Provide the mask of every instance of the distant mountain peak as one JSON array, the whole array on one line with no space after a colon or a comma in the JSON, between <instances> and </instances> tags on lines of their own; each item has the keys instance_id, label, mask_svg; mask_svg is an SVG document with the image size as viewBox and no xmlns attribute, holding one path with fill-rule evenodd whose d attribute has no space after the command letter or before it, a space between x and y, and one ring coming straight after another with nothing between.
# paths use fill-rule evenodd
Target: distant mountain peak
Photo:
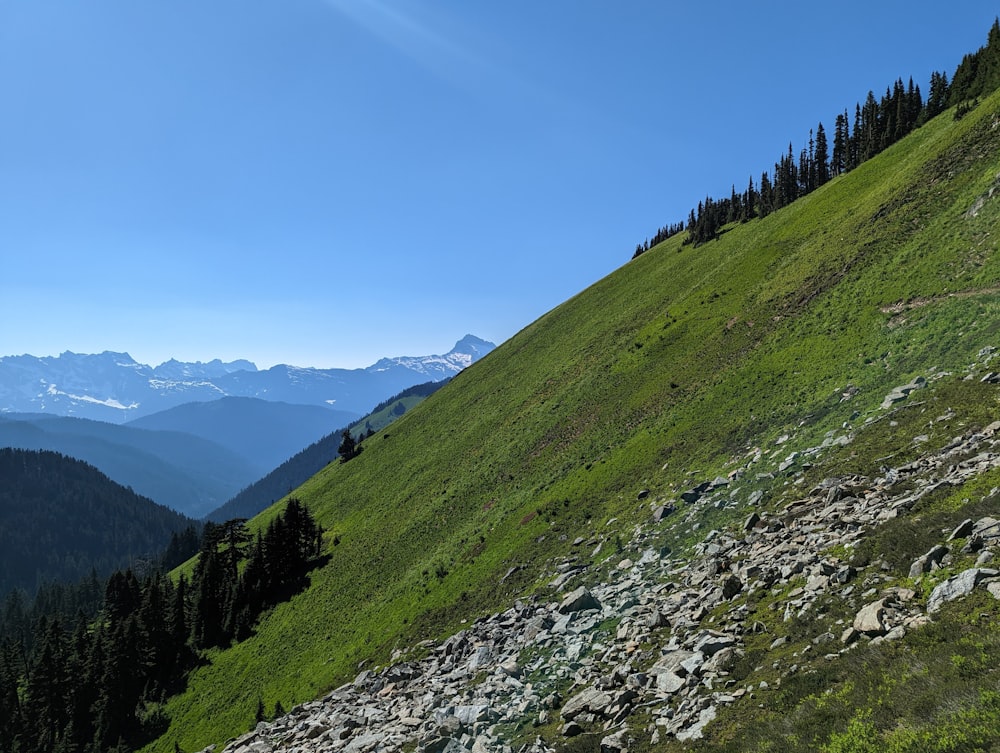
<instances>
[{"instance_id":1,"label":"distant mountain peak","mask_svg":"<svg viewBox=\"0 0 1000 753\"><path fill-rule=\"evenodd\" d=\"M468 366L473 362L495 348L494 344L472 335L465 335L448 353L425 356L406 356L380 359L377 363L364 370L371 372L386 372L395 369L407 369L422 374L434 382L452 376Z\"/></svg>"},{"instance_id":2,"label":"distant mountain peak","mask_svg":"<svg viewBox=\"0 0 1000 753\"><path fill-rule=\"evenodd\" d=\"M96 354L90 354L76 353L72 351L66 350L53 360L65 359L67 361L85 361L126 365L132 366L139 365L132 357L129 353L106 350Z\"/></svg>"},{"instance_id":3,"label":"distant mountain peak","mask_svg":"<svg viewBox=\"0 0 1000 753\"><path fill-rule=\"evenodd\" d=\"M257 372L257 366L251 361L244 359L239 359L229 362L225 362L217 358L207 362L186 362L171 358L157 366L153 370L158 378L188 379L193 378L213 378L240 371Z\"/></svg>"},{"instance_id":4,"label":"distant mountain peak","mask_svg":"<svg viewBox=\"0 0 1000 753\"><path fill-rule=\"evenodd\" d=\"M484 340L471 334L467 334L456 343L451 352L453 353L458 352L470 353L481 356L496 348L494 343Z\"/></svg>"}]
</instances>

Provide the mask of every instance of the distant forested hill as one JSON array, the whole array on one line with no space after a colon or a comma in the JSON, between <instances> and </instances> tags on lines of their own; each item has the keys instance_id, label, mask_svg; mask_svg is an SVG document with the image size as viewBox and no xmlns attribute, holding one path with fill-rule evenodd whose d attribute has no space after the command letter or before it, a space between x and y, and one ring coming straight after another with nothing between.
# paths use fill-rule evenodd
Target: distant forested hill
<instances>
[{"instance_id":1,"label":"distant forested hill","mask_svg":"<svg viewBox=\"0 0 1000 753\"><path fill-rule=\"evenodd\" d=\"M290 458L265 476L241 491L226 503L207 515L206 520L219 523L235 518L251 518L292 491L318 472L337 457L344 427L316 441ZM381 430L449 382L449 378L436 382L429 382L411 387L382 402L374 408L372 412L350 427L352 434L360 438L371 432Z\"/></svg>"},{"instance_id":2,"label":"distant forested hill","mask_svg":"<svg viewBox=\"0 0 1000 753\"><path fill-rule=\"evenodd\" d=\"M42 583L55 580L76 581L95 570L103 576L141 560L150 560L160 556L170 543L172 534L181 532L195 523L191 519L153 502L114 482L91 465L48 451L36 451L1 448L0 453L0 595L18 587L32 592Z\"/></svg>"},{"instance_id":3,"label":"distant forested hill","mask_svg":"<svg viewBox=\"0 0 1000 753\"><path fill-rule=\"evenodd\" d=\"M224 397L218 400L188 403L129 422L128 427L163 432L180 432L210 441L245 458L260 471L252 479L258 478L323 436L358 419L359 414L315 405L300 405L247 397Z\"/></svg>"}]
</instances>

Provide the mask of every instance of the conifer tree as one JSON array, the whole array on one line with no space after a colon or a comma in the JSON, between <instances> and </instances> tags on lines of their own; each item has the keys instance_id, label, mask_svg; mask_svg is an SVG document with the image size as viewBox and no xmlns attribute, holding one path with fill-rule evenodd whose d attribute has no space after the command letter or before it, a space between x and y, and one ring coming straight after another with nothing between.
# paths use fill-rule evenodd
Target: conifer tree
<instances>
[{"instance_id":1,"label":"conifer tree","mask_svg":"<svg viewBox=\"0 0 1000 753\"><path fill-rule=\"evenodd\" d=\"M847 156L849 148L849 123L846 111L836 116L833 149L830 165L830 172L832 176L841 175L847 168Z\"/></svg>"},{"instance_id":2,"label":"conifer tree","mask_svg":"<svg viewBox=\"0 0 1000 753\"><path fill-rule=\"evenodd\" d=\"M193 576L193 589L191 609L191 628L193 645L199 649L223 644L224 640L223 628L224 608L228 596L226 588L226 570L218 549L218 536L206 537L197 561Z\"/></svg>"},{"instance_id":3,"label":"conifer tree","mask_svg":"<svg viewBox=\"0 0 1000 753\"><path fill-rule=\"evenodd\" d=\"M815 181L815 187L819 187L828 182L830 175L828 142L822 122L817 125L815 140L815 148L813 158Z\"/></svg>"},{"instance_id":4,"label":"conifer tree","mask_svg":"<svg viewBox=\"0 0 1000 753\"><path fill-rule=\"evenodd\" d=\"M774 194L772 184L768 174L766 171L761 174L759 197L759 215L761 218L765 217L773 211L774 205Z\"/></svg>"},{"instance_id":5,"label":"conifer tree","mask_svg":"<svg viewBox=\"0 0 1000 753\"><path fill-rule=\"evenodd\" d=\"M859 164L869 159L877 153L879 149L881 131L879 121L879 105L874 96L873 92L869 91L864 105L860 110L860 124L856 131L859 137L857 160Z\"/></svg>"},{"instance_id":6,"label":"conifer tree","mask_svg":"<svg viewBox=\"0 0 1000 753\"><path fill-rule=\"evenodd\" d=\"M18 691L20 673L18 669L18 653L9 639L5 639L0 645L0 753L14 753L20 749L20 740L23 730L20 698Z\"/></svg>"},{"instance_id":7,"label":"conifer tree","mask_svg":"<svg viewBox=\"0 0 1000 753\"><path fill-rule=\"evenodd\" d=\"M930 85L930 90L926 106L926 119L933 118L945 110L948 106L950 85L948 79L947 74L942 72L935 72L931 74Z\"/></svg>"},{"instance_id":8,"label":"conifer tree","mask_svg":"<svg viewBox=\"0 0 1000 753\"><path fill-rule=\"evenodd\" d=\"M141 587L132 571L129 569L124 572L116 571L109 579L105 590L104 605L105 616L113 625L125 620L137 610L141 599Z\"/></svg>"},{"instance_id":9,"label":"conifer tree","mask_svg":"<svg viewBox=\"0 0 1000 753\"><path fill-rule=\"evenodd\" d=\"M349 428L343 431L342 436L342 440L338 449L339 458L342 463L345 463L357 456L363 449L353 436Z\"/></svg>"},{"instance_id":10,"label":"conifer tree","mask_svg":"<svg viewBox=\"0 0 1000 753\"><path fill-rule=\"evenodd\" d=\"M82 613L78 615L76 627L70 642L70 648L68 664L68 674L71 679L68 708L69 720L64 737L63 750L77 749L81 750L92 738L92 726L91 709L96 699L93 691L94 686L89 677L89 663L92 647L91 620Z\"/></svg>"},{"instance_id":11,"label":"conifer tree","mask_svg":"<svg viewBox=\"0 0 1000 753\"><path fill-rule=\"evenodd\" d=\"M25 727L25 735L31 750L48 750L54 748L69 720L68 708L70 680L66 673L67 657L67 643L65 634L58 620L47 621L44 617L37 632L41 637L27 680L25 691L25 703L31 711L31 723Z\"/></svg>"},{"instance_id":12,"label":"conifer tree","mask_svg":"<svg viewBox=\"0 0 1000 753\"><path fill-rule=\"evenodd\" d=\"M741 222L747 222L754 218L756 214L757 206L759 202L759 197L754 186L752 174L749 179L748 186L744 193L742 209Z\"/></svg>"}]
</instances>

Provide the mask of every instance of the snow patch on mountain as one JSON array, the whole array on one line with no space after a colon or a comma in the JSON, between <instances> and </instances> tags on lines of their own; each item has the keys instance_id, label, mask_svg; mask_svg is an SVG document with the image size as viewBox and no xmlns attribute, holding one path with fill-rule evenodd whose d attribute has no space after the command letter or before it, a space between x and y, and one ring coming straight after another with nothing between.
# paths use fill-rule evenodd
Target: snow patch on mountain
<instances>
[{"instance_id":1,"label":"snow patch on mountain","mask_svg":"<svg viewBox=\"0 0 1000 753\"><path fill-rule=\"evenodd\" d=\"M99 405L120 410L133 410L139 407L139 403L132 403L126 406L116 399L112 398L101 399L86 395L77 395L63 391L58 390L57 385L53 384L49 384L45 394L52 396L62 396L74 401L87 403L95 405Z\"/></svg>"}]
</instances>

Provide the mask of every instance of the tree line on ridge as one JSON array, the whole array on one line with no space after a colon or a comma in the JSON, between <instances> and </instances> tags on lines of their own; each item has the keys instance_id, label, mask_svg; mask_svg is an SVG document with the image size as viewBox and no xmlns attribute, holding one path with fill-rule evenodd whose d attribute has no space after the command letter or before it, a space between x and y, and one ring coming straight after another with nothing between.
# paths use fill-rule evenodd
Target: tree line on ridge
<instances>
[{"instance_id":1,"label":"tree line on ridge","mask_svg":"<svg viewBox=\"0 0 1000 753\"><path fill-rule=\"evenodd\" d=\"M926 102L911 76L906 86L900 78L878 100L871 90L863 103L857 103L852 117L847 109L836 116L832 141L821 122L809 134L807 144L796 155L791 143L770 172L764 170L756 183L751 175L745 190L738 192L734 184L729 197L718 199L707 197L689 212L687 221L667 224L635 248L633 259L674 235L687 231L686 244L701 245L717 238L725 225L765 217L815 190L833 178L849 171L881 152L953 105L956 119L962 117L984 97L1000 87L1000 19L996 19L988 34L987 44L976 52L965 55L949 82L946 72L935 72L931 75L929 93Z\"/></svg>"}]
</instances>

